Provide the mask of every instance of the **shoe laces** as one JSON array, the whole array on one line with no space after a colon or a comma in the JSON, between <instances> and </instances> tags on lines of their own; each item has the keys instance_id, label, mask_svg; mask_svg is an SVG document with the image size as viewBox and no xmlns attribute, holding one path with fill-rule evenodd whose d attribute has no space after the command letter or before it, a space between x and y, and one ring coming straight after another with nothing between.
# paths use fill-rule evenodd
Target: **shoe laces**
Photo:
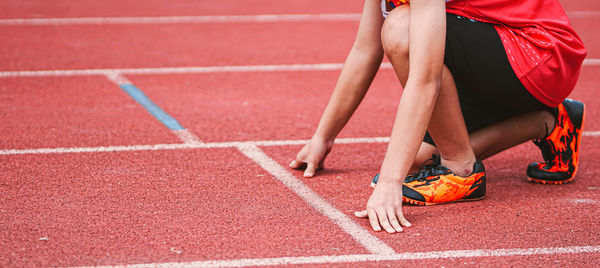
<instances>
[{"instance_id":1,"label":"shoe laces","mask_svg":"<svg viewBox=\"0 0 600 268\"><path fill-rule=\"evenodd\" d=\"M429 177L433 175L438 175L444 173L448 169L441 165L441 158L438 154L433 154L431 158L422 163L418 171L408 174L405 180L406 182L421 181L419 182L425 181Z\"/></svg>"},{"instance_id":2,"label":"shoe laces","mask_svg":"<svg viewBox=\"0 0 600 268\"><path fill-rule=\"evenodd\" d=\"M552 155L550 146L546 140L542 140L534 139L533 142L540 150L544 159L545 162L547 163L551 162L552 158L551 155Z\"/></svg>"},{"instance_id":3,"label":"shoe laces","mask_svg":"<svg viewBox=\"0 0 600 268\"><path fill-rule=\"evenodd\" d=\"M552 149L551 143L553 142L547 139L547 138L549 134L548 131L548 127L546 124L546 137L545 137L541 139L534 139L532 140L533 142L540 150L544 159L544 162L548 165L553 163L556 161Z\"/></svg>"}]
</instances>

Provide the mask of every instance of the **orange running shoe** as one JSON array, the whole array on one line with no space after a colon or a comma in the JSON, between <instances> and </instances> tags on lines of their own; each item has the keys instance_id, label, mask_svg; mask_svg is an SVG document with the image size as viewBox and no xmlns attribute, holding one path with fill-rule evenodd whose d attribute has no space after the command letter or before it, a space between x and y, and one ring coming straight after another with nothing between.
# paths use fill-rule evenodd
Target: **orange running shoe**
<instances>
[{"instance_id":1,"label":"orange running shoe","mask_svg":"<svg viewBox=\"0 0 600 268\"><path fill-rule=\"evenodd\" d=\"M486 176L484 167L481 162L476 162L471 175L465 177L457 175L447 168L441 165L440 159L438 155L434 155L434 157L423 164L419 171L408 175L403 185L403 201L415 205L432 205L451 202L480 200L485 197L486 191ZM376 184L379 176L378 173L372 181L372 185Z\"/></svg>"},{"instance_id":2,"label":"orange running shoe","mask_svg":"<svg viewBox=\"0 0 600 268\"><path fill-rule=\"evenodd\" d=\"M584 120L584 104L578 101L566 99L558 107L558 113L554 129L544 139L538 140L533 140L534 144L541 150L545 162L541 163L535 162L528 165L527 170L528 179L533 182L545 184L563 184L572 181L578 169L579 148Z\"/></svg>"}]
</instances>

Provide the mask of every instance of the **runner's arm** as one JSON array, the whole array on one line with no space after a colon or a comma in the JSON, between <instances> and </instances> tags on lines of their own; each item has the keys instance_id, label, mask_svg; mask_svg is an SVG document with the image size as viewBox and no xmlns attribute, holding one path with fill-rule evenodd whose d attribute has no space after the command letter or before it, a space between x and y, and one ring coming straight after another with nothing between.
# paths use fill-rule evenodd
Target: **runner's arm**
<instances>
[{"instance_id":1,"label":"runner's arm","mask_svg":"<svg viewBox=\"0 0 600 268\"><path fill-rule=\"evenodd\" d=\"M363 216L368 215L372 228L377 231L383 229L391 233L402 230L402 226L411 226L402 214L402 184L413 162L423 138L432 114L440 88L445 44L446 22L444 0L411 0L410 7L409 46L409 76L400 101L390 140L380 172L380 177L376 187L368 202L366 211L357 212L357 216Z\"/></svg>"},{"instance_id":2,"label":"runner's arm","mask_svg":"<svg viewBox=\"0 0 600 268\"><path fill-rule=\"evenodd\" d=\"M324 111L312 139L298 154L295 160L290 163L291 168L301 168L306 164L305 177L312 177L317 168L322 168L323 161L330 149L334 140L353 114L364 97L378 70L383 57L383 49L381 43L381 27L383 23L379 0L366 0L364 6L357 35L353 46L347 57L327 106Z\"/></svg>"},{"instance_id":3,"label":"runner's arm","mask_svg":"<svg viewBox=\"0 0 600 268\"><path fill-rule=\"evenodd\" d=\"M416 155L430 120L441 84L441 78L445 45L445 0L412 0L410 6L410 28L409 44L410 50L409 55L410 67L408 79L400 101L390 140L381 170L381 175L387 179L403 181Z\"/></svg>"}]
</instances>

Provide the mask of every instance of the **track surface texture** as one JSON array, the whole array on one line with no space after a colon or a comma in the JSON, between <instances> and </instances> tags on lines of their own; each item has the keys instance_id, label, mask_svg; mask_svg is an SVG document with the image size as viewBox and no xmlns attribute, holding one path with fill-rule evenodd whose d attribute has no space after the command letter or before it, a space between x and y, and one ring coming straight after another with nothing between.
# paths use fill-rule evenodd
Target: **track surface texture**
<instances>
[{"instance_id":1,"label":"track surface texture","mask_svg":"<svg viewBox=\"0 0 600 268\"><path fill-rule=\"evenodd\" d=\"M0 2L0 150L0 267L117 267L219 267L296 265L309 267L452 266L558 266L600 267L600 165L600 97L597 89L600 82L600 2L588 0L563 1L563 6L589 51L572 98L585 102L587 111L578 173L573 183L557 186L528 183L525 172L528 162L541 160L541 154L530 141L484 161L488 174L487 197L479 202L449 204L429 207L403 206L404 213L414 226L394 235L372 231L367 220L354 218L353 212L364 207L371 192L370 179L380 168L402 90L389 63L384 63L360 108L338 138L322 172L313 178L303 178L302 173L286 166L314 131L356 32L363 1L268 0L224 1L186 0L29 1L7 0Z\"/></svg>"}]
</instances>

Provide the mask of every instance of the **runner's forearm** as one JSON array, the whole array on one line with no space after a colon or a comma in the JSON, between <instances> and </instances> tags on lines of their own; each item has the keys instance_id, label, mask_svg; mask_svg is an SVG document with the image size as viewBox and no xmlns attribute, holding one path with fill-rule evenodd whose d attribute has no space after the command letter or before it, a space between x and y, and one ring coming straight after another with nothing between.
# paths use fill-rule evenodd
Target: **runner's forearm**
<instances>
[{"instance_id":1,"label":"runner's forearm","mask_svg":"<svg viewBox=\"0 0 600 268\"><path fill-rule=\"evenodd\" d=\"M386 180L403 181L414 159L429 123L440 87L443 62L445 34L445 5L443 0L413 0L410 7L411 11L410 24L410 50L409 54L410 68L408 80L399 105L390 140L381 170L381 179Z\"/></svg>"},{"instance_id":2,"label":"runner's forearm","mask_svg":"<svg viewBox=\"0 0 600 268\"><path fill-rule=\"evenodd\" d=\"M366 55L359 51L352 49L342 70L328 104L322 116L315 134L315 136L332 142L351 117L364 97L381 63L382 56L375 57L371 55Z\"/></svg>"},{"instance_id":3,"label":"runner's forearm","mask_svg":"<svg viewBox=\"0 0 600 268\"><path fill-rule=\"evenodd\" d=\"M313 138L321 139L328 142L332 142L348 121L364 97L372 81L380 66L383 56L383 49L381 43L381 28L383 21L378 0L367 0L364 5L358 32L353 46L345 62L327 106L321 118L318 126Z\"/></svg>"}]
</instances>

